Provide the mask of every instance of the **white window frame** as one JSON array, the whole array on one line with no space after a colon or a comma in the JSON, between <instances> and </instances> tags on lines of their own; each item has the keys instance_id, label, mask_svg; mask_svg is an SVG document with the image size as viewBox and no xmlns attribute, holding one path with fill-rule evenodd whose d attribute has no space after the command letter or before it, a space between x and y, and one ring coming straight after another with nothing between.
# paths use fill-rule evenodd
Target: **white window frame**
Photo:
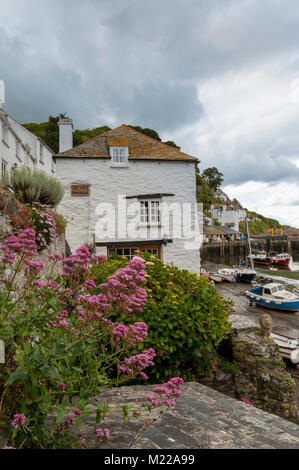
<instances>
[{"instance_id":1,"label":"white window frame","mask_svg":"<svg viewBox=\"0 0 299 470\"><path fill-rule=\"evenodd\" d=\"M110 149L111 162L111 166L120 167L127 167L128 165L128 147L112 146Z\"/></svg>"},{"instance_id":2,"label":"white window frame","mask_svg":"<svg viewBox=\"0 0 299 470\"><path fill-rule=\"evenodd\" d=\"M145 199L139 201L140 205L140 216L139 218L141 227L142 226L149 225L153 226L154 225L158 226L161 222L161 215L160 202L162 202L158 199Z\"/></svg>"}]
</instances>

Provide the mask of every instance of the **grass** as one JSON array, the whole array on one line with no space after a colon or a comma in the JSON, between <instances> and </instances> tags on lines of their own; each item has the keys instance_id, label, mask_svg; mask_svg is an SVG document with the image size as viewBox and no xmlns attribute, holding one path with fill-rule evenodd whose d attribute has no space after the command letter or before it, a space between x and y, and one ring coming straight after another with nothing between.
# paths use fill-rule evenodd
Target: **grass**
<instances>
[{"instance_id":1,"label":"grass","mask_svg":"<svg viewBox=\"0 0 299 470\"><path fill-rule=\"evenodd\" d=\"M299 280L299 271L289 271L279 270L275 271L261 270L259 269L258 271L263 274L268 275L274 276L285 277L290 279Z\"/></svg>"}]
</instances>

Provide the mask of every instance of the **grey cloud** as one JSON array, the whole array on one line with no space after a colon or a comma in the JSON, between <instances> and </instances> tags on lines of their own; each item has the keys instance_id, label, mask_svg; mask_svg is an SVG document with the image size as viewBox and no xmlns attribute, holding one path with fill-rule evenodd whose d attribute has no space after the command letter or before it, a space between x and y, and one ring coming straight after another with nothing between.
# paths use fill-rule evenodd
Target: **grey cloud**
<instances>
[{"instance_id":1,"label":"grey cloud","mask_svg":"<svg viewBox=\"0 0 299 470\"><path fill-rule=\"evenodd\" d=\"M176 142L176 133L202 119L207 111L197 97L197 87L213 77L240 71L253 71L263 64L266 68L273 58L284 65L290 80L299 77L298 45L299 41L299 5L297 0L225 0L150 0L84 0L54 0L50 3L37 1L10 0L4 9L6 13L0 20L0 76L6 83L6 110L21 122L46 120L48 115L66 112L73 118L76 129L108 124L107 117L116 125L126 123L154 128L165 136L168 132ZM231 148L225 148L216 134L214 148L209 154L198 153L194 135L178 143L186 151L199 157L203 166L218 166L225 176L225 183L242 183L250 179L270 182L298 180L299 170L286 157L299 158L298 120L284 124L279 136L276 128L266 136L245 136L236 139ZM17 27L7 20L10 14L18 19ZM219 113L225 121L226 109L219 108Z\"/></svg>"}]
</instances>

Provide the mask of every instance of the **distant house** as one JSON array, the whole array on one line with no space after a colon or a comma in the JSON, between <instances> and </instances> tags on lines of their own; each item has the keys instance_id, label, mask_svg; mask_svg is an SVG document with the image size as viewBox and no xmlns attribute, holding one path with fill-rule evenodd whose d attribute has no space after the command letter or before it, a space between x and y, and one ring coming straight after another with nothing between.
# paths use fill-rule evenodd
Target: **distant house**
<instances>
[{"instance_id":1,"label":"distant house","mask_svg":"<svg viewBox=\"0 0 299 470\"><path fill-rule=\"evenodd\" d=\"M226 236L226 232L223 231L220 227L213 225L214 226L208 225L204 225L203 228L203 241L204 243L215 242L220 242L224 240Z\"/></svg>"},{"instance_id":2,"label":"distant house","mask_svg":"<svg viewBox=\"0 0 299 470\"><path fill-rule=\"evenodd\" d=\"M210 212L213 219L218 221L222 225L232 227L235 231L239 231L239 223L245 221L246 215L246 211L243 209L239 209L235 208L234 204L230 203L225 204L217 204L211 205Z\"/></svg>"},{"instance_id":3,"label":"distant house","mask_svg":"<svg viewBox=\"0 0 299 470\"><path fill-rule=\"evenodd\" d=\"M26 129L3 110L0 107L0 148L1 174L3 174L7 171L16 166L25 166L29 168L36 168L45 172L51 175L55 174L55 162L52 158L53 151L40 139Z\"/></svg>"},{"instance_id":4,"label":"distant house","mask_svg":"<svg viewBox=\"0 0 299 470\"><path fill-rule=\"evenodd\" d=\"M133 257L136 251L148 251L165 262L195 272L200 272L200 261L199 246L191 246L176 232L175 227L185 231L188 222L182 216L178 226L174 224L177 215L182 209L186 212L184 205L191 207L191 227L194 231L198 230L198 221L196 205L196 179L195 170L197 159L182 152L176 147L170 146L149 137L124 124L74 148L71 141L72 125L71 120L59 122L60 130L60 153L55 156L57 177L64 185L65 195L58 209L68 220L66 235L72 251L84 243L94 244L97 253L101 253L109 256L115 254L129 258ZM121 227L114 227L112 219L106 220L108 214L113 215L114 220L122 220ZM168 220L166 218L168 208L170 208ZM175 213L170 209L176 207Z\"/></svg>"}]
</instances>

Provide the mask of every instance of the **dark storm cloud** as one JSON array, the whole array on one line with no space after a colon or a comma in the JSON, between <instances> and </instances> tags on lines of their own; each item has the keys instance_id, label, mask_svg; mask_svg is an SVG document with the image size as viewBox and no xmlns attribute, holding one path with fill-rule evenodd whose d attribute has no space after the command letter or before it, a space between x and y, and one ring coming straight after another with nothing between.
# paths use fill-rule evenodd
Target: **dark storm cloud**
<instances>
[{"instance_id":1,"label":"dark storm cloud","mask_svg":"<svg viewBox=\"0 0 299 470\"><path fill-rule=\"evenodd\" d=\"M186 151L199 157L204 167L217 165L225 175L225 184L246 182L250 179L271 182L295 180L299 178L299 170L288 158L299 159L299 119L294 114L286 115L279 120L275 116L264 132L252 127L252 121L271 118L260 113L246 112L251 100L260 100L258 80L251 91L253 98L246 99L247 89L238 96L238 103L243 106L244 129L228 138L231 130L222 128L236 107L234 99L225 103L223 99L227 93L225 85L212 111L201 92L214 79L217 86L225 81L226 74L239 75L241 81L257 70L264 69L271 78L281 75L281 81L290 82L299 76L299 5L297 0L188 0L54 0L47 2L32 0L12 0L2 6L0 21L0 76L6 83L6 110L21 122L46 120L49 114L65 112L73 118L76 129L108 124L112 126L126 123L155 128L159 132L171 136ZM210 120L207 134L214 134L209 147L203 147L195 141L202 129L195 124ZM215 127L215 117L222 122ZM182 132L189 127L189 135Z\"/></svg>"}]
</instances>

